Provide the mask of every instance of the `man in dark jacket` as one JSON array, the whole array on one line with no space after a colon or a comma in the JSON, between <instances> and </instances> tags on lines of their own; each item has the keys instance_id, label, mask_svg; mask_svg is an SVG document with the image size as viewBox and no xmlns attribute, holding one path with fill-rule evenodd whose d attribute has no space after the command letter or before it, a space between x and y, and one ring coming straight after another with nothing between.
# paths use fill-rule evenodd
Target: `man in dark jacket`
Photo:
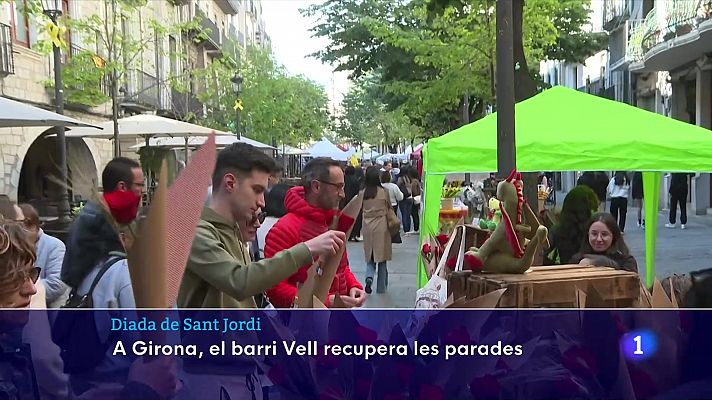
<instances>
[{"instance_id":1,"label":"man in dark jacket","mask_svg":"<svg viewBox=\"0 0 712 400\"><path fill-rule=\"evenodd\" d=\"M108 216L109 212L116 223L124 225L131 224L136 218L144 188L144 175L140 165L136 161L126 158L120 157L112 160L107 164L102 173L103 194L100 200L103 204L96 201L90 201L82 209L79 215L71 225L62 266L61 279L71 288L77 288L95 265L109 257L109 253L113 251L123 251L123 247L112 222Z\"/></svg>"},{"instance_id":2,"label":"man in dark jacket","mask_svg":"<svg viewBox=\"0 0 712 400\"><path fill-rule=\"evenodd\" d=\"M686 229L687 219L687 213L688 181L689 177L695 174L681 173L672 173L669 191L671 197L670 204L669 223L665 224L666 228L676 228L676 217L678 204L680 208L680 215L681 229Z\"/></svg>"}]
</instances>

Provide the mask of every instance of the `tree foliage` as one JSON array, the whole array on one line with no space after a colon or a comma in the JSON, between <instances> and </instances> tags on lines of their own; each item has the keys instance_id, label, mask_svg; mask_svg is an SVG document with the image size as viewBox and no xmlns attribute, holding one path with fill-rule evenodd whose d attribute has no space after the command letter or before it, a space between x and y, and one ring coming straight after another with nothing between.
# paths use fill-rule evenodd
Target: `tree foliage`
<instances>
[{"instance_id":1,"label":"tree foliage","mask_svg":"<svg viewBox=\"0 0 712 400\"><path fill-rule=\"evenodd\" d=\"M331 45L313 55L325 62L334 64L337 70L349 70L353 79L376 72L384 89L381 99L391 110L400 109L412 122L425 129L427 136L443 133L467 121L479 118L495 105L495 28L496 0L423 0L401 1L371 0L333 0L302 10L306 15L320 18L312 31L315 36L328 38ZM583 32L590 9L590 0L527 0L524 8L522 38L526 63L533 68L543 59L554 58L577 62L601 49L602 37ZM536 70L525 71L535 77Z\"/></svg>"},{"instance_id":2,"label":"tree foliage","mask_svg":"<svg viewBox=\"0 0 712 400\"><path fill-rule=\"evenodd\" d=\"M212 58L204 68L186 68L163 81L158 76L151 87L140 87L130 93L118 90L127 84L133 69L147 72L153 70L156 56L170 55L171 62L188 59L188 55L181 51L169 54L163 43L168 36L181 37L196 43L206 40L209 33L197 19L177 24L163 24L152 16L156 14L150 8L154 3L143 0L100 0L94 13L78 19L63 17L59 23L80 38L83 47L63 48L61 52L72 55L65 58L62 74L65 98L68 103L93 107L112 99L114 119L119 116L120 101L132 101L132 96L142 94L141 90L157 91L155 86L162 85L170 86L178 96L185 95L187 100L194 93L207 110L206 114L190 109L178 110L182 119L227 131L234 131L236 120L235 103L237 99L232 87L231 79L237 70L245 78L240 98L243 109L241 113L241 132L254 139L269 143L273 140L293 145L321 137L329 123L328 99L322 87L302 76L290 76L284 68L275 61L271 52L255 47L245 50L234 44L225 47L222 57ZM40 0L27 0L24 11L42 26L49 21L42 13ZM51 53L53 46L48 37L36 43L35 49L45 54ZM54 85L53 79L44 82L49 88ZM124 26L129 26L130 33L125 32Z\"/></svg>"},{"instance_id":3,"label":"tree foliage","mask_svg":"<svg viewBox=\"0 0 712 400\"><path fill-rule=\"evenodd\" d=\"M228 59L218 59L204 70L196 72L200 80L206 85L199 95L199 99L208 106L208 116L200 122L217 129L233 131L237 112L235 105L238 99L232 88L230 80L238 70L244 80L240 100L243 108L240 113L241 117L241 132L253 139L268 143L275 141L293 145L320 138L329 124L328 99L322 87L302 76L290 76L282 65L277 63L270 52L256 47L250 47L238 63L237 69Z\"/></svg>"},{"instance_id":4,"label":"tree foliage","mask_svg":"<svg viewBox=\"0 0 712 400\"><path fill-rule=\"evenodd\" d=\"M395 146L404 142L411 144L417 139L422 137L422 130L411 123L410 119L405 115L402 109L388 110L386 106L382 101L383 97L383 89L379 82L380 78L372 74L358 78L349 89L342 102L342 113L338 116L336 130L340 138L348 141L356 145L360 145L364 143L381 144L391 152L395 152Z\"/></svg>"}]
</instances>

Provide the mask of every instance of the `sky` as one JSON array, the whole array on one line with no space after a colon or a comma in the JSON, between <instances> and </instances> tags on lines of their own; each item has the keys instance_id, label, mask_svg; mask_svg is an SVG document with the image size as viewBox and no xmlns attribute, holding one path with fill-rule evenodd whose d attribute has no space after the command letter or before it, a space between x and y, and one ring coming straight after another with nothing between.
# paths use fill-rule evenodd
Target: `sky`
<instances>
[{"instance_id":1,"label":"sky","mask_svg":"<svg viewBox=\"0 0 712 400\"><path fill-rule=\"evenodd\" d=\"M325 47L328 43L328 39L318 38L312 38L309 29L316 24L315 19L303 17L299 11L300 8L305 8L312 4L320 3L322 0L262 0L263 17L266 25L266 30L271 39L273 51L278 61L286 67L290 74L296 75L302 74L324 87L330 100L330 110L339 105L348 88L348 72L332 73L334 67L322 63L318 60L307 56Z\"/></svg>"}]
</instances>

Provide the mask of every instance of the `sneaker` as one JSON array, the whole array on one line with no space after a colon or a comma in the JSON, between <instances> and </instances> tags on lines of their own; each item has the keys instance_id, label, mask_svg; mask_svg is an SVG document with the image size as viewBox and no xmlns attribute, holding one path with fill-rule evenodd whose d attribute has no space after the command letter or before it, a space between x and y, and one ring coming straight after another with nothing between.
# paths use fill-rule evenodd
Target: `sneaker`
<instances>
[{"instance_id":1,"label":"sneaker","mask_svg":"<svg viewBox=\"0 0 712 400\"><path fill-rule=\"evenodd\" d=\"M681 229L684 230L686 229L686 225L685 224L681 224Z\"/></svg>"},{"instance_id":2,"label":"sneaker","mask_svg":"<svg viewBox=\"0 0 712 400\"><path fill-rule=\"evenodd\" d=\"M642 227L642 225L640 221L637 222L637 227L640 228Z\"/></svg>"},{"instance_id":3,"label":"sneaker","mask_svg":"<svg viewBox=\"0 0 712 400\"><path fill-rule=\"evenodd\" d=\"M372 288L371 288L373 280L373 278L366 278L366 284L364 289L367 294L371 294L372 292Z\"/></svg>"},{"instance_id":4,"label":"sneaker","mask_svg":"<svg viewBox=\"0 0 712 400\"><path fill-rule=\"evenodd\" d=\"M676 228L676 225L674 224L666 223L665 226L667 228L672 229Z\"/></svg>"}]
</instances>

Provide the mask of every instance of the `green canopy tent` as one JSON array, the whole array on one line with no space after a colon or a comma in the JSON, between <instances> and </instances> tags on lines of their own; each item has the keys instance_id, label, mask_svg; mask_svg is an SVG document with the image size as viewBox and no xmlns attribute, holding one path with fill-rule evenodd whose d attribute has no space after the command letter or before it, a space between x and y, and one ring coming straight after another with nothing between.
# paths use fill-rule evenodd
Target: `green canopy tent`
<instances>
[{"instance_id":1,"label":"green canopy tent","mask_svg":"<svg viewBox=\"0 0 712 400\"><path fill-rule=\"evenodd\" d=\"M522 172L555 171L603 171L618 170L643 172L645 215L649 227L657 227L660 187L662 172L712 172L712 131L625 104L563 87L556 86L516 105L516 123L517 169ZM425 190L421 244L425 234L437 234L441 191L445 174L452 173L477 172L497 171L497 116L493 114L439 137L429 140L424 149L423 173ZM656 229L646 229L646 281L650 285L654 277L655 261ZM421 288L427 281L424 265L419 253L418 283Z\"/></svg>"}]
</instances>

